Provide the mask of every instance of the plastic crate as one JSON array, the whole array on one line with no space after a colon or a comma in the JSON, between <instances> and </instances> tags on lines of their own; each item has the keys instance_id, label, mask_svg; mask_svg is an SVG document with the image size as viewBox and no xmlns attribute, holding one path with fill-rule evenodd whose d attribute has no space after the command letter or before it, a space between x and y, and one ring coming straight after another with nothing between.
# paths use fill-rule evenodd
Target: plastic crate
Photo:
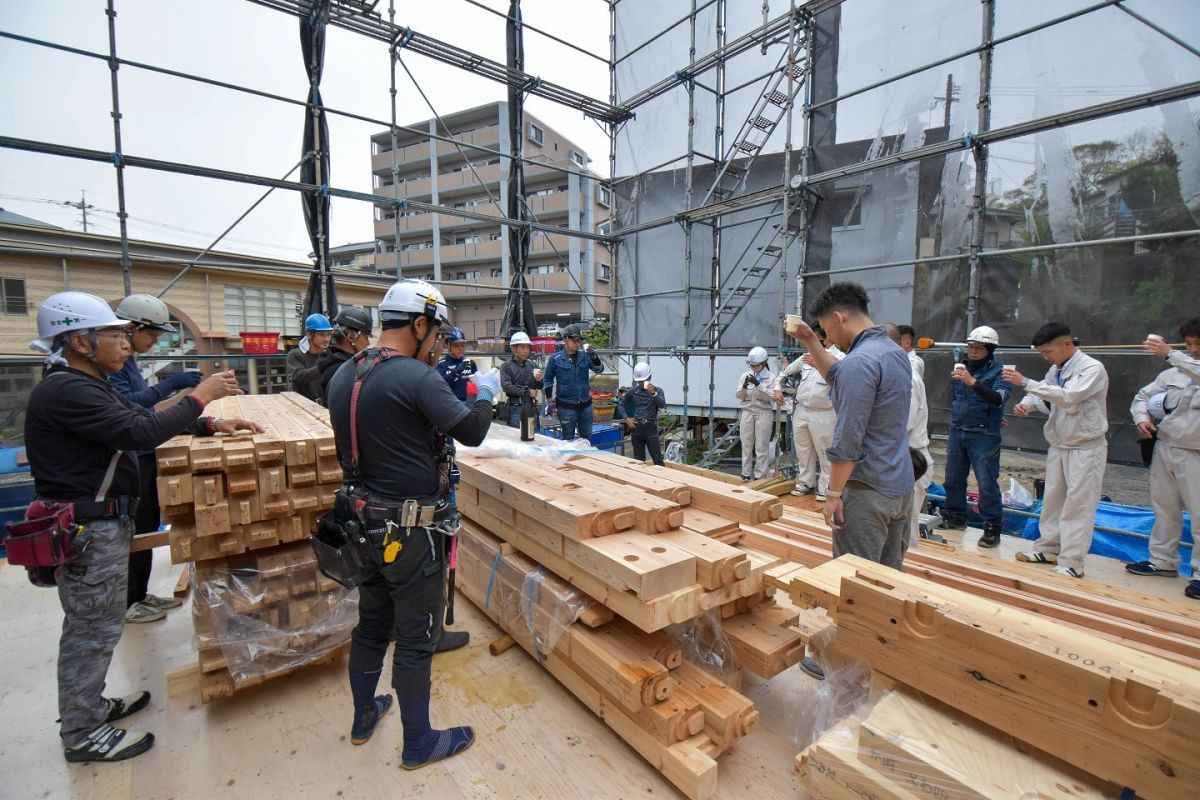
<instances>
[{"instance_id":1,"label":"plastic crate","mask_svg":"<svg viewBox=\"0 0 1200 800\"><path fill-rule=\"evenodd\" d=\"M244 354L250 355L275 354L279 352L278 343L280 332L239 332L242 341Z\"/></svg>"}]
</instances>

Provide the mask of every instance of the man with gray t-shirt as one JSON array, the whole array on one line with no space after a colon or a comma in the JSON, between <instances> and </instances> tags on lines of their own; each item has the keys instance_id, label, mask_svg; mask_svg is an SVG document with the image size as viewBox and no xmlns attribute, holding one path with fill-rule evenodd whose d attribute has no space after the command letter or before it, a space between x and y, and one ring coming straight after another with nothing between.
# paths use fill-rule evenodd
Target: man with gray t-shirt
<instances>
[{"instance_id":1,"label":"man with gray t-shirt","mask_svg":"<svg viewBox=\"0 0 1200 800\"><path fill-rule=\"evenodd\" d=\"M907 355L889 336L885 326L876 326L867 313L868 298L863 287L853 283L831 284L817 299L811 311L834 344L847 355L839 362L822 347L812 328L802 322L792 334L807 347L819 372L827 379L837 418L832 445L827 450L831 463L829 487L823 513L833 532L833 556L851 553L900 570L907 546L914 486L914 472L909 450L907 426L912 395L912 371Z\"/></svg>"}]
</instances>

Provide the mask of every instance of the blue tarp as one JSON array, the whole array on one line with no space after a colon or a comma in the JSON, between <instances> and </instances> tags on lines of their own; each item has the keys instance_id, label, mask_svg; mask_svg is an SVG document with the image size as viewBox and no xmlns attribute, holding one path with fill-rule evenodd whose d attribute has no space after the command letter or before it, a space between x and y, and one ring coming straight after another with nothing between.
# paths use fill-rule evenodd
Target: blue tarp
<instances>
[{"instance_id":1,"label":"blue tarp","mask_svg":"<svg viewBox=\"0 0 1200 800\"><path fill-rule=\"evenodd\" d=\"M1152 509L1101 501L1098 506L1095 517L1095 524L1109 528L1138 533L1150 534L1154 521L1154 513ZM1090 553L1130 562L1148 560L1148 540L1096 530L1093 537ZM1180 547L1181 559L1180 574L1191 575L1190 560L1193 541L1189 516L1185 513L1182 540ZM1039 520L1029 518L1023 532L1023 539L1034 540L1040 538ZM1040 500L1028 511L1040 514L1042 504Z\"/></svg>"}]
</instances>

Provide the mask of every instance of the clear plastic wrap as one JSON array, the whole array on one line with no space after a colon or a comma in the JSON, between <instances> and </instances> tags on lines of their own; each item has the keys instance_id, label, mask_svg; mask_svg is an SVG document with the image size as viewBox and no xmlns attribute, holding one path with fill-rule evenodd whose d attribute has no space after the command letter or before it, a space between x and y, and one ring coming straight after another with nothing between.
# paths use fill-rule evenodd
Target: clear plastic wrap
<instances>
[{"instance_id":1,"label":"clear plastic wrap","mask_svg":"<svg viewBox=\"0 0 1200 800\"><path fill-rule=\"evenodd\" d=\"M564 463L572 456L582 452L597 452L588 440L579 438L569 441L565 441L538 434L532 443L521 441L519 430L498 424L493 424L483 443L476 447L468 447L461 444L456 444L459 453L478 457L543 458L555 463Z\"/></svg>"},{"instance_id":2,"label":"clear plastic wrap","mask_svg":"<svg viewBox=\"0 0 1200 800\"><path fill-rule=\"evenodd\" d=\"M932 797L941 800L995 800L1017 798L1072 800L1123 797L1121 790L985 725L960 712L903 686L883 691L877 700L836 723L798 757L807 787L814 798L867 797Z\"/></svg>"},{"instance_id":3,"label":"clear plastic wrap","mask_svg":"<svg viewBox=\"0 0 1200 800\"><path fill-rule=\"evenodd\" d=\"M225 667L237 686L248 685L326 658L347 643L358 618L358 590L347 590L320 573L311 547L305 542L192 566L193 618L202 669L206 672Z\"/></svg>"},{"instance_id":4,"label":"clear plastic wrap","mask_svg":"<svg viewBox=\"0 0 1200 800\"><path fill-rule=\"evenodd\" d=\"M496 617L507 631L516 631L513 638L524 638L540 659L551 652L561 636L595 601L521 554L510 551L492 536L460 535L458 568L464 584L483 587L484 611Z\"/></svg>"},{"instance_id":5,"label":"clear plastic wrap","mask_svg":"<svg viewBox=\"0 0 1200 800\"><path fill-rule=\"evenodd\" d=\"M720 610L715 608L685 622L672 625L666 629L669 635L679 643L684 660L697 666L728 684L737 685L738 667L733 646L723 631Z\"/></svg>"}]
</instances>

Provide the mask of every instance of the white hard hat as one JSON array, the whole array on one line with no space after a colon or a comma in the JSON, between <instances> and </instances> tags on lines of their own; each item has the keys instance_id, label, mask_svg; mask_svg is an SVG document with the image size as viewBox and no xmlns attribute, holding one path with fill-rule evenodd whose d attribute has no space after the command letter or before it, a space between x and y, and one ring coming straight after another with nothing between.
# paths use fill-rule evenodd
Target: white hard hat
<instances>
[{"instance_id":1,"label":"white hard hat","mask_svg":"<svg viewBox=\"0 0 1200 800\"><path fill-rule=\"evenodd\" d=\"M999 342L998 334L995 329L988 326L980 326L971 331L966 340L969 343L998 346Z\"/></svg>"},{"instance_id":2,"label":"white hard hat","mask_svg":"<svg viewBox=\"0 0 1200 800\"><path fill-rule=\"evenodd\" d=\"M747 358L747 363L751 365L764 364L768 359L768 354L765 348L759 346L755 346L749 352Z\"/></svg>"},{"instance_id":3,"label":"white hard hat","mask_svg":"<svg viewBox=\"0 0 1200 800\"><path fill-rule=\"evenodd\" d=\"M165 303L155 296L146 294L133 294L124 298L117 307L116 312L120 317L130 320L140 326L150 328L171 334L175 330L169 323L169 312Z\"/></svg>"},{"instance_id":4,"label":"white hard hat","mask_svg":"<svg viewBox=\"0 0 1200 800\"><path fill-rule=\"evenodd\" d=\"M509 343L510 346L523 344L526 345L531 345L532 343L527 333L523 331L518 331L511 336Z\"/></svg>"},{"instance_id":5,"label":"white hard hat","mask_svg":"<svg viewBox=\"0 0 1200 800\"><path fill-rule=\"evenodd\" d=\"M1156 394L1150 397L1147 402L1147 412L1155 423L1161 422L1175 408L1167 409L1167 392L1163 391Z\"/></svg>"},{"instance_id":6,"label":"white hard hat","mask_svg":"<svg viewBox=\"0 0 1200 800\"><path fill-rule=\"evenodd\" d=\"M115 314L107 302L98 296L81 292L69 291L55 294L46 299L39 308L37 320L39 339L30 344L30 349L48 353L54 338L60 334L75 331L127 325L130 321Z\"/></svg>"},{"instance_id":7,"label":"white hard hat","mask_svg":"<svg viewBox=\"0 0 1200 800\"><path fill-rule=\"evenodd\" d=\"M381 321L409 320L422 315L435 319L440 322L449 322L448 307L442 293L430 283L416 279L406 279L394 283L388 290L379 306Z\"/></svg>"},{"instance_id":8,"label":"white hard hat","mask_svg":"<svg viewBox=\"0 0 1200 800\"><path fill-rule=\"evenodd\" d=\"M645 362L639 362L634 366L633 373L633 379L636 381L645 381L650 379L651 375L651 368L649 364Z\"/></svg>"}]
</instances>

